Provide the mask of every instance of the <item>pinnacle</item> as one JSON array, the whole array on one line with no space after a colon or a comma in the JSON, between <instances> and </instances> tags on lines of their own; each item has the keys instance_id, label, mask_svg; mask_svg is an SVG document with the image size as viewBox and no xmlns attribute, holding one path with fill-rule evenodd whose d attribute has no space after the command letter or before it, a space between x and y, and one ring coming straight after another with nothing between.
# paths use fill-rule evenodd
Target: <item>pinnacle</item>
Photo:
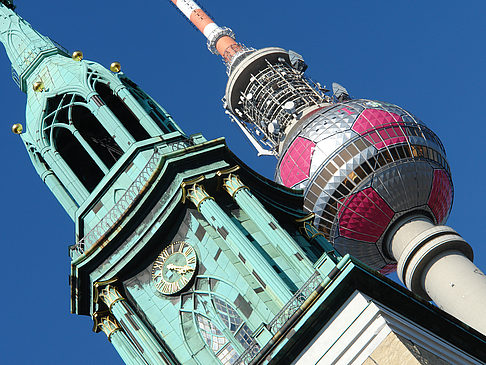
<instances>
[{"instance_id":1,"label":"pinnacle","mask_svg":"<svg viewBox=\"0 0 486 365\"><path fill-rule=\"evenodd\" d=\"M11 10L15 8L12 0L0 0L0 41L5 47L7 55L11 62L21 88L25 93L26 89L25 81L30 73L32 73L38 63L44 58L54 54L63 53L48 37L42 35L34 29L16 13Z\"/></svg>"}]
</instances>

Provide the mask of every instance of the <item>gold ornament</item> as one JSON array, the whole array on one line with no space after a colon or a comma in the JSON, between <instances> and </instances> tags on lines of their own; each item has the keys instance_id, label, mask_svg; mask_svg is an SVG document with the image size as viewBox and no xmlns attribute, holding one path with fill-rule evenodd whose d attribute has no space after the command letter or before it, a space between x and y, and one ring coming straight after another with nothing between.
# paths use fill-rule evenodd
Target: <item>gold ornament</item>
<instances>
[{"instance_id":1,"label":"gold ornament","mask_svg":"<svg viewBox=\"0 0 486 365\"><path fill-rule=\"evenodd\" d=\"M121 70L121 64L118 62L113 62L110 66L110 70L115 73L119 73Z\"/></svg>"},{"instance_id":2,"label":"gold ornament","mask_svg":"<svg viewBox=\"0 0 486 365\"><path fill-rule=\"evenodd\" d=\"M13 125L11 129L14 134L21 134L23 132L23 128L22 124L18 123L17 123Z\"/></svg>"},{"instance_id":3,"label":"gold ornament","mask_svg":"<svg viewBox=\"0 0 486 365\"><path fill-rule=\"evenodd\" d=\"M33 90L36 92L40 92L44 91L44 83L42 81L38 81L33 84Z\"/></svg>"},{"instance_id":4,"label":"gold ornament","mask_svg":"<svg viewBox=\"0 0 486 365\"><path fill-rule=\"evenodd\" d=\"M78 51L73 52L72 57L73 60L76 61L81 61L83 58L83 52L78 50Z\"/></svg>"}]
</instances>

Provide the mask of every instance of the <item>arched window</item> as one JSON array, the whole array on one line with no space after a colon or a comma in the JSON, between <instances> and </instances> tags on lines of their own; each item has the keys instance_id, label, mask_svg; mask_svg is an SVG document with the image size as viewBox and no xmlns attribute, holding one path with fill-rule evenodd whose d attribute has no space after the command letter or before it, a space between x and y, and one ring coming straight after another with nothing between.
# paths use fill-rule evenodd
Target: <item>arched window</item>
<instances>
[{"instance_id":1,"label":"arched window","mask_svg":"<svg viewBox=\"0 0 486 365\"><path fill-rule=\"evenodd\" d=\"M42 125L43 134L46 144L53 147L59 154L86 189L91 192L123 153L121 149L112 137L88 108L85 99L75 94L61 94L48 99Z\"/></svg>"},{"instance_id":2,"label":"arched window","mask_svg":"<svg viewBox=\"0 0 486 365\"><path fill-rule=\"evenodd\" d=\"M176 131L176 129L170 120L166 116L154 101L143 90L138 87L138 85L131 80L125 77L121 77L120 79L130 93L145 110L156 124L164 133L168 133Z\"/></svg>"},{"instance_id":3,"label":"arched window","mask_svg":"<svg viewBox=\"0 0 486 365\"><path fill-rule=\"evenodd\" d=\"M76 105L72 107L72 119L74 127L78 130L81 135L100 158L107 167L111 168L124 152L121 149L111 136L91 112L91 111L84 106Z\"/></svg>"},{"instance_id":4,"label":"arched window","mask_svg":"<svg viewBox=\"0 0 486 365\"><path fill-rule=\"evenodd\" d=\"M253 340L252 333L245 320L229 300L215 292L203 290L196 290L191 294L191 300L186 300L184 306L181 310L185 315L192 313L192 321L205 344L222 364L233 364L252 343ZM259 348L254 350L259 351Z\"/></svg>"},{"instance_id":5,"label":"arched window","mask_svg":"<svg viewBox=\"0 0 486 365\"><path fill-rule=\"evenodd\" d=\"M64 160L78 179L89 192L93 191L94 189L104 176L104 173L91 157L78 140L67 128L54 128L54 146Z\"/></svg>"},{"instance_id":6,"label":"arched window","mask_svg":"<svg viewBox=\"0 0 486 365\"><path fill-rule=\"evenodd\" d=\"M144 140L150 138L149 134L141 124L138 118L119 96L114 94L111 88L107 84L97 81L94 86L95 91L99 94L99 96L120 122L135 140L138 141Z\"/></svg>"}]
</instances>

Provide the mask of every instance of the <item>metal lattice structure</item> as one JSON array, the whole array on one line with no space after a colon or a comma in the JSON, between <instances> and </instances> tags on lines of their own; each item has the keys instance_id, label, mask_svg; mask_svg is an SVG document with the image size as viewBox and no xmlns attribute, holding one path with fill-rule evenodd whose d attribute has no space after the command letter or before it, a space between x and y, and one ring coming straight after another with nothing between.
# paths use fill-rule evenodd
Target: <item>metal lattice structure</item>
<instances>
[{"instance_id":1,"label":"metal lattice structure","mask_svg":"<svg viewBox=\"0 0 486 365\"><path fill-rule=\"evenodd\" d=\"M194 145L194 142L189 138L185 138L187 139L182 139L172 142L168 142L167 145L172 151L174 151L182 149L187 148Z\"/></svg>"},{"instance_id":2,"label":"metal lattice structure","mask_svg":"<svg viewBox=\"0 0 486 365\"><path fill-rule=\"evenodd\" d=\"M250 81L240 96L239 107L234 109L236 114L242 122L254 124L271 142L274 148L278 148L279 143L285 138L285 131L293 119L298 119L303 110L313 106L317 106L327 101L325 97L313 83L300 71L283 62L273 64L266 60L266 67L250 77Z\"/></svg>"},{"instance_id":3,"label":"metal lattice structure","mask_svg":"<svg viewBox=\"0 0 486 365\"><path fill-rule=\"evenodd\" d=\"M129 209L139 198L147 183L153 177L156 170L162 154L162 152L156 147L152 155L137 177L117 202L99 222L82 238L74 245L69 247L70 256L74 259L83 254L87 249L93 245L107 233L126 213Z\"/></svg>"},{"instance_id":4,"label":"metal lattice structure","mask_svg":"<svg viewBox=\"0 0 486 365\"><path fill-rule=\"evenodd\" d=\"M255 339L251 344L245 351L237 360L234 365L243 365L250 364L253 359L257 356L261 349Z\"/></svg>"}]
</instances>

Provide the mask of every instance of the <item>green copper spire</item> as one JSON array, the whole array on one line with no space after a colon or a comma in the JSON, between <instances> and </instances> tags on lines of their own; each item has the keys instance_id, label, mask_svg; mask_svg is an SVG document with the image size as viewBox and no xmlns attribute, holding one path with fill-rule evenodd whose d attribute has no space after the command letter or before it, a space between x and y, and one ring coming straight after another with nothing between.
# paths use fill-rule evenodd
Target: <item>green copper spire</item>
<instances>
[{"instance_id":1,"label":"green copper spire","mask_svg":"<svg viewBox=\"0 0 486 365\"><path fill-rule=\"evenodd\" d=\"M121 72L121 66L117 61L112 64L111 71L94 62L83 60L83 53L77 50L71 57L48 38L35 30L14 11L12 1L0 1L0 42L4 44L8 56L12 63L14 79L27 95L26 122L24 130L19 132L34 165L38 173L73 219L79 207L98 196L108 182L112 181L124 164L129 165L137 154L139 160L131 171L133 175L139 166L144 166L150 157L145 157L137 152L162 141L176 142L187 139L166 111ZM111 185L116 196L108 198L113 202L118 199L119 192L127 189L130 184L128 179L123 183Z\"/></svg>"},{"instance_id":2,"label":"green copper spire","mask_svg":"<svg viewBox=\"0 0 486 365\"><path fill-rule=\"evenodd\" d=\"M25 92L25 81L28 76L45 57L56 54L64 54L65 52L58 47L54 42L47 37L42 35L33 29L30 24L26 22L14 12L14 6L12 1L5 0L0 2L0 42L4 44L8 56L12 64L12 68L19 79L21 89Z\"/></svg>"}]
</instances>

